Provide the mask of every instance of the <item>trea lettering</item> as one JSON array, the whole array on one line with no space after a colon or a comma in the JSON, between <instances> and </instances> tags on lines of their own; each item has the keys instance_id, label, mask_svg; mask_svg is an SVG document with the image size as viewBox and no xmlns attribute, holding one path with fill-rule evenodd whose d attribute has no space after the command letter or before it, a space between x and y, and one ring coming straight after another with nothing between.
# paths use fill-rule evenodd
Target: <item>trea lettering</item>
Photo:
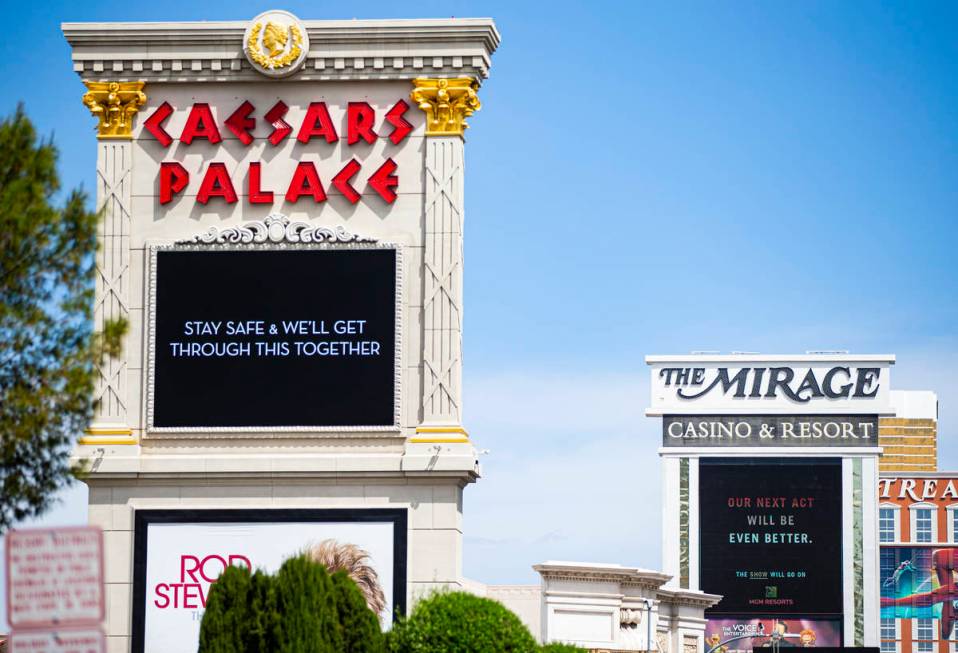
<instances>
[{"instance_id":1,"label":"trea lettering","mask_svg":"<svg viewBox=\"0 0 958 653\"><path fill-rule=\"evenodd\" d=\"M799 403L805 403L817 398L839 399L876 397L879 387L880 368L836 366L822 373L810 368L801 374L791 367L763 367L717 368L714 377L706 383L706 368L684 368L680 367L664 368L659 371L659 376L664 379L664 386L675 386L679 397L683 399L697 399L717 390L726 395L730 394L736 398L774 398L782 396Z\"/></svg>"}]
</instances>

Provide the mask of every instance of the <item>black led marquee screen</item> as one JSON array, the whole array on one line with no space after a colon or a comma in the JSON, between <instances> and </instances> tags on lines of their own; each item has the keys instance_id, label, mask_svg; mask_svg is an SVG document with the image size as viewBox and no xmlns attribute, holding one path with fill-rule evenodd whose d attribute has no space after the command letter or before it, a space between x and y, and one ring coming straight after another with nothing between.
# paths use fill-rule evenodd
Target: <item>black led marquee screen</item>
<instances>
[{"instance_id":1,"label":"black led marquee screen","mask_svg":"<svg viewBox=\"0 0 958 653\"><path fill-rule=\"evenodd\" d=\"M396 287L397 250L388 248L290 249L162 250L155 252L152 428L359 427L390 427L395 425Z\"/></svg>"},{"instance_id":2,"label":"black led marquee screen","mask_svg":"<svg viewBox=\"0 0 958 653\"><path fill-rule=\"evenodd\" d=\"M708 612L713 615L836 615L842 613L842 491L840 459L789 458L783 459L702 458L699 467L700 583L703 591L724 596L719 604Z\"/></svg>"}]
</instances>

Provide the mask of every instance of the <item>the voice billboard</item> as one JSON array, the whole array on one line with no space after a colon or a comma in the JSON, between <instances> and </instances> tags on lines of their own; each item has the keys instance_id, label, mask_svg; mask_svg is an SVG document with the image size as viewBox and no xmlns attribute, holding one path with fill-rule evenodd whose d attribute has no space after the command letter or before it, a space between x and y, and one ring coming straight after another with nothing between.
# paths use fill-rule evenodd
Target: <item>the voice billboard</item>
<instances>
[{"instance_id":1,"label":"the voice billboard","mask_svg":"<svg viewBox=\"0 0 958 653\"><path fill-rule=\"evenodd\" d=\"M755 649L789 647L813 648L818 647L841 647L841 628L839 620L792 618L722 618L708 620L705 635L705 652L710 653L749 653Z\"/></svg>"},{"instance_id":2,"label":"the voice billboard","mask_svg":"<svg viewBox=\"0 0 958 653\"><path fill-rule=\"evenodd\" d=\"M378 607L380 620L385 628L390 627L395 612L405 610L405 510L353 511L314 510L196 511L141 511L138 515L135 568L133 650L154 653L173 651L196 651L202 619L211 589L222 572L231 565L275 573L286 559L304 553L312 553L321 548L337 548L360 556L365 578L372 578L374 596L366 601Z\"/></svg>"}]
</instances>

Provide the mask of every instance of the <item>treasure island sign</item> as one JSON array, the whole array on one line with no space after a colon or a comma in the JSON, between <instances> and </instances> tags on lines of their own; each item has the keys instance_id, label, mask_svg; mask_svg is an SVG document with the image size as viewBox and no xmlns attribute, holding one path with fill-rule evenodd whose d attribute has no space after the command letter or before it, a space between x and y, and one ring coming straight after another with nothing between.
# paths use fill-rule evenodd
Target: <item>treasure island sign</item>
<instances>
[{"instance_id":1,"label":"treasure island sign","mask_svg":"<svg viewBox=\"0 0 958 653\"><path fill-rule=\"evenodd\" d=\"M201 24L181 24L183 42L222 37L222 47L186 59L153 55L113 63L77 58L82 26L65 27L88 90L83 101L99 119L101 199L106 203L97 320L129 316L131 307L142 306L144 318L144 428L146 436L180 437L203 432L352 431L401 430L404 382L425 423L459 428L459 297L461 290L462 148L465 119L480 107L476 91L498 37L490 21L331 21L304 23L285 11L268 11L249 22L239 34L230 22L212 31ZM123 361L107 361L103 370L101 408L92 435L125 433L131 427ZM455 51L464 33L483 34L494 42L474 51ZM128 295L140 261L144 280L142 298ZM97 46L108 46L112 34L101 26ZM403 368L424 369L424 381ZM144 40L153 38L148 25L141 25ZM455 56L422 56L439 51ZM404 352L411 342L423 348Z\"/></svg>"}]
</instances>

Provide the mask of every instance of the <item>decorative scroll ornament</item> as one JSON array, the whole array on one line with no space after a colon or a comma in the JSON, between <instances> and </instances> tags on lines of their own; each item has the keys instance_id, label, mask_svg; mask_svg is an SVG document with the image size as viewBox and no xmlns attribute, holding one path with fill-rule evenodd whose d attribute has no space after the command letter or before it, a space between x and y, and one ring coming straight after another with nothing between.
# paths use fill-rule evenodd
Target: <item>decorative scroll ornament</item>
<instances>
[{"instance_id":1,"label":"decorative scroll ornament","mask_svg":"<svg viewBox=\"0 0 958 653\"><path fill-rule=\"evenodd\" d=\"M145 82L107 82L83 81L88 90L81 99L94 116L98 118L98 139L131 139L133 117L147 100L146 94L142 92Z\"/></svg>"},{"instance_id":2,"label":"decorative scroll ornament","mask_svg":"<svg viewBox=\"0 0 958 653\"><path fill-rule=\"evenodd\" d=\"M271 214L262 221L247 222L239 226L223 229L213 226L207 231L181 243L224 244L302 243L375 243L378 239L365 237L350 233L341 226L331 227L315 226L302 222L291 222L289 218L282 214Z\"/></svg>"},{"instance_id":3,"label":"decorative scroll ornament","mask_svg":"<svg viewBox=\"0 0 958 653\"><path fill-rule=\"evenodd\" d=\"M435 79L419 78L412 80L415 87L410 97L427 115L426 136L447 135L461 135L468 126L465 119L481 108L477 93L478 81L470 78L448 79Z\"/></svg>"},{"instance_id":4,"label":"decorative scroll ornament","mask_svg":"<svg viewBox=\"0 0 958 653\"><path fill-rule=\"evenodd\" d=\"M304 62L309 50L309 41L307 32L298 18L289 12L274 10L262 13L252 20L244 37L244 51L251 65L260 72L270 77L282 77L290 75L300 68Z\"/></svg>"}]
</instances>

